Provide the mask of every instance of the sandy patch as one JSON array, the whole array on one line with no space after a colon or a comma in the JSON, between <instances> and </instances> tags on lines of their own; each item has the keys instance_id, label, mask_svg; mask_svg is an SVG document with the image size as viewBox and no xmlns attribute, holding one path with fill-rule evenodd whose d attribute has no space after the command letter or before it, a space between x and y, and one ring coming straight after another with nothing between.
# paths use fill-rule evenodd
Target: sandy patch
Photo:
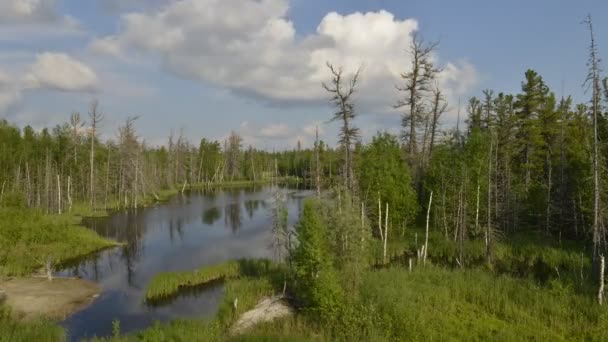
<instances>
[{"instance_id":1,"label":"sandy patch","mask_svg":"<svg viewBox=\"0 0 608 342\"><path fill-rule=\"evenodd\" d=\"M98 285L90 281L79 279L66 279L56 278L49 282L46 278L27 277L29 278L16 278L0 280L0 293L0 301L10 307L17 315L26 319L41 317L56 320L62 320L71 314L82 309L92 303L99 294L100 290Z\"/></svg>"}]
</instances>

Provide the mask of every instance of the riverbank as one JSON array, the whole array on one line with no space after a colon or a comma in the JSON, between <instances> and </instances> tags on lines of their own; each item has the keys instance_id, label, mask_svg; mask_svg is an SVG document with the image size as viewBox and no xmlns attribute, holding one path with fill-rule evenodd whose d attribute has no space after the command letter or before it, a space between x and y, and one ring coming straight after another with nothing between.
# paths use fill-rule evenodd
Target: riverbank
<instances>
[{"instance_id":1,"label":"riverbank","mask_svg":"<svg viewBox=\"0 0 608 342\"><path fill-rule=\"evenodd\" d=\"M2 303L10 308L15 318L30 321L37 319L62 320L73 313L86 307L100 294L100 288L96 283L82 279L66 278L55 278L51 281L41 277L23 277L0 280L0 289L5 297Z\"/></svg>"},{"instance_id":2,"label":"riverbank","mask_svg":"<svg viewBox=\"0 0 608 342\"><path fill-rule=\"evenodd\" d=\"M119 243L101 237L93 231L78 225L81 219L72 214L52 215L46 214L39 210L15 208L0 208L0 245L4 247L0 251L0 276L27 276L43 268L55 265L74 258L107 248L119 245Z\"/></svg>"}]
</instances>

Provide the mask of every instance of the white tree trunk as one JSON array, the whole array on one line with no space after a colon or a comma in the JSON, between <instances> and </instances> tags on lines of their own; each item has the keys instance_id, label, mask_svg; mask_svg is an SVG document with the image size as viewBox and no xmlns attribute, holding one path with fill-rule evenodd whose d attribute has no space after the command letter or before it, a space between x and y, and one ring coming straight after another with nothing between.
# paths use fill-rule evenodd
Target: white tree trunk
<instances>
[{"instance_id":1,"label":"white tree trunk","mask_svg":"<svg viewBox=\"0 0 608 342\"><path fill-rule=\"evenodd\" d=\"M430 217L431 205L432 203L433 193L431 190L427 211L425 240L423 258L423 264L427 263L426 262L428 246L429 225Z\"/></svg>"},{"instance_id":2,"label":"white tree trunk","mask_svg":"<svg viewBox=\"0 0 608 342\"><path fill-rule=\"evenodd\" d=\"M387 250L388 230L388 219L389 209L389 205L390 204L386 203L385 220L384 235L383 254L383 263L386 263L387 255Z\"/></svg>"},{"instance_id":3,"label":"white tree trunk","mask_svg":"<svg viewBox=\"0 0 608 342\"><path fill-rule=\"evenodd\" d=\"M603 303L604 281L604 280L605 260L603 255L600 255L600 284L598 294L598 302L601 306Z\"/></svg>"}]
</instances>

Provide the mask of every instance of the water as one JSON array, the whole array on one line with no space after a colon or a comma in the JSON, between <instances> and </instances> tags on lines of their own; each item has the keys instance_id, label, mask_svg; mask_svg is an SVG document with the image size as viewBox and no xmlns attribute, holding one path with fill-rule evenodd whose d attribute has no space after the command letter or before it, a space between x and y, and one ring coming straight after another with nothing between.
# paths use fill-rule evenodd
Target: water
<instances>
[{"instance_id":1,"label":"water","mask_svg":"<svg viewBox=\"0 0 608 342\"><path fill-rule=\"evenodd\" d=\"M85 337L112 335L112 321L118 320L123 333L145 328L157 321L168 321L176 318L209 317L214 315L220 303L223 291L222 285L215 285L180 296L161 306L148 306L143 301L146 286L155 274L168 271L189 270L232 259L272 257L273 252L269 247L271 239L271 228L272 188L259 188L218 190L211 192L197 192L177 196L168 203L135 211L117 213L108 218L87 220L85 224L103 236L127 243L124 247L107 250L80 261L60 272L62 276L77 276L97 282L102 288L102 292L92 305L61 322L66 329L70 340L79 340ZM287 204L290 224L294 225L299 214L303 197L309 195L308 191L282 189L288 193Z\"/></svg>"}]
</instances>

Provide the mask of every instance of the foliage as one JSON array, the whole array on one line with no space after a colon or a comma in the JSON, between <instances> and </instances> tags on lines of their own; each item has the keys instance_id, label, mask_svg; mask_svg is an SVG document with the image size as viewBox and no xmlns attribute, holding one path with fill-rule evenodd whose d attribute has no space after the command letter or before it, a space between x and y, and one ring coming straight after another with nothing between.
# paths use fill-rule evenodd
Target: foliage
<instances>
[{"instance_id":1,"label":"foliage","mask_svg":"<svg viewBox=\"0 0 608 342\"><path fill-rule=\"evenodd\" d=\"M385 203L389 203L389 225L392 231L388 234L392 235L412 220L418 211L418 205L416 201L416 194L411 186L412 182L407 164L403 161L397 137L385 132L377 134L369 145L364 147L359 160L359 178L360 192L364 199L368 214L375 224L378 220L378 200L381 200L383 213L385 209Z\"/></svg>"},{"instance_id":2,"label":"foliage","mask_svg":"<svg viewBox=\"0 0 608 342\"><path fill-rule=\"evenodd\" d=\"M64 339L65 335L63 329L49 321L39 320L24 322L19 322L7 308L0 306L0 342L27 342L31 341L50 342L60 341Z\"/></svg>"}]
</instances>

